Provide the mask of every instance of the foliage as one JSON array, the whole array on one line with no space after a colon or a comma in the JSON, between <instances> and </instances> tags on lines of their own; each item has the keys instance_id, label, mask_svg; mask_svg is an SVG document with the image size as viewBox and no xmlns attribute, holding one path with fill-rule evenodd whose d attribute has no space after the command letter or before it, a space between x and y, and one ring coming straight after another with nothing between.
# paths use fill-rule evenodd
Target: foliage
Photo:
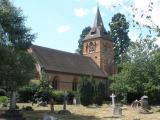
<instances>
[{"instance_id":1,"label":"foliage","mask_svg":"<svg viewBox=\"0 0 160 120\"><path fill-rule=\"evenodd\" d=\"M1 103L3 107L7 107L9 103L9 98L6 96L0 96L0 105Z\"/></svg>"},{"instance_id":2,"label":"foliage","mask_svg":"<svg viewBox=\"0 0 160 120\"><path fill-rule=\"evenodd\" d=\"M76 92L70 91L68 91L68 102L69 104L73 104L73 100L76 95Z\"/></svg>"},{"instance_id":3,"label":"foliage","mask_svg":"<svg viewBox=\"0 0 160 120\"><path fill-rule=\"evenodd\" d=\"M53 96L55 103L60 104L62 104L64 99L64 92L62 91L55 91L53 94Z\"/></svg>"},{"instance_id":4,"label":"foliage","mask_svg":"<svg viewBox=\"0 0 160 120\"><path fill-rule=\"evenodd\" d=\"M95 94L96 92L95 100L95 104L100 105L102 105L105 97L105 84L103 82L99 82L96 88Z\"/></svg>"},{"instance_id":5,"label":"foliage","mask_svg":"<svg viewBox=\"0 0 160 120\"><path fill-rule=\"evenodd\" d=\"M6 44L8 44L12 46L17 50L26 50L31 44L35 36L34 35L30 33L31 29L26 27L24 21L25 23L25 17L24 17L21 9L17 8L8 0L1 0L0 3L0 22L4 31L4 34L7 34L8 40L7 42L6 40Z\"/></svg>"},{"instance_id":6,"label":"foliage","mask_svg":"<svg viewBox=\"0 0 160 120\"><path fill-rule=\"evenodd\" d=\"M110 34L112 38L114 46L114 55L115 61L116 63L120 63L121 62L123 58L123 54L125 54L127 49L128 48L130 43L130 39L128 35L129 29L129 24L126 19L124 15L120 13L115 14L112 18L112 20L109 24L110 28Z\"/></svg>"},{"instance_id":7,"label":"foliage","mask_svg":"<svg viewBox=\"0 0 160 120\"><path fill-rule=\"evenodd\" d=\"M91 28L90 26L86 27L82 30L82 32L78 41L78 49L76 50L78 54L82 55L83 53L83 40L89 32L90 32Z\"/></svg>"},{"instance_id":8,"label":"foliage","mask_svg":"<svg viewBox=\"0 0 160 120\"><path fill-rule=\"evenodd\" d=\"M0 65L0 72L1 82L0 84L6 88L8 90L15 89L18 87L16 86L21 86L28 82L32 77L33 79L34 67L34 61L32 57L30 56L26 50L29 48L35 36L36 35L34 35L30 33L30 28L25 27L25 18L23 15L21 10L13 6L13 4L7 0L1 0L0 3L0 23L2 27L3 31L2 29L1 39L4 42L0 41L0 60L1 58Z\"/></svg>"},{"instance_id":9,"label":"foliage","mask_svg":"<svg viewBox=\"0 0 160 120\"><path fill-rule=\"evenodd\" d=\"M22 102L34 101L34 96L37 91L39 86L35 84L29 84L29 85L21 87L21 89L20 87L18 91L19 97L19 101Z\"/></svg>"},{"instance_id":10,"label":"foliage","mask_svg":"<svg viewBox=\"0 0 160 120\"><path fill-rule=\"evenodd\" d=\"M40 84L34 96L35 100L39 100L39 99L43 101L47 101L47 103L50 99L51 98L53 97L53 90L51 86L47 76L45 72L44 73L43 69L41 73Z\"/></svg>"},{"instance_id":11,"label":"foliage","mask_svg":"<svg viewBox=\"0 0 160 120\"><path fill-rule=\"evenodd\" d=\"M146 29L145 30L144 36L146 32L147 29L150 36L152 36L154 34L158 36L159 38L160 34L160 27L154 19L154 12L158 12L155 9L155 4L159 4L158 1L154 0L156 1L151 0L149 1L148 2L145 7L145 11L143 8L143 10L140 8L135 7L137 6L131 5L131 14L133 23L133 27L137 27L138 29L138 26L140 30L139 37L140 37L144 38L143 37L142 29ZM146 22L141 22L141 21L145 21ZM135 19L138 18L140 19Z\"/></svg>"},{"instance_id":12,"label":"foliage","mask_svg":"<svg viewBox=\"0 0 160 120\"><path fill-rule=\"evenodd\" d=\"M160 93L160 85L159 71L160 69L159 64L160 60L159 57L160 52L158 47L154 43L155 40L148 37L148 38L132 43L128 50L126 57L127 55L128 60L121 64L121 70L118 74L111 77L112 80L111 89L113 91L117 94L123 96L121 95L127 94L127 96L130 96L136 98L132 95L137 95L137 98L145 94L148 95L151 100L152 103L159 102L159 98L160 98L157 94L159 91ZM131 98L127 97L130 99L133 99Z\"/></svg>"},{"instance_id":13,"label":"foliage","mask_svg":"<svg viewBox=\"0 0 160 120\"><path fill-rule=\"evenodd\" d=\"M82 77L79 84L79 88L78 86L79 90L80 100L82 105L87 106L93 104L94 90L93 86L91 82L91 79L90 81L88 77Z\"/></svg>"}]
</instances>

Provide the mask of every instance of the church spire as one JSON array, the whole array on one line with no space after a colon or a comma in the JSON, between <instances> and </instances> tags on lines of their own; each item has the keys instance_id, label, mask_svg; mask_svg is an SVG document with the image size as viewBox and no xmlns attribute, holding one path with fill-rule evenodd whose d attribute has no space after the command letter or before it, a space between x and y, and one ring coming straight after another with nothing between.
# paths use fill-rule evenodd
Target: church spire
<instances>
[{"instance_id":1,"label":"church spire","mask_svg":"<svg viewBox=\"0 0 160 120\"><path fill-rule=\"evenodd\" d=\"M102 18L100 13L99 6L97 6L97 10L96 17L95 18L93 27L99 27L103 26L103 23Z\"/></svg>"},{"instance_id":2,"label":"church spire","mask_svg":"<svg viewBox=\"0 0 160 120\"><path fill-rule=\"evenodd\" d=\"M93 26L89 33L85 38L84 40L86 40L96 38L100 38L100 37L104 38L108 38L106 30L103 24L102 18L100 12L98 5L97 4L97 9L96 16L95 17Z\"/></svg>"}]
</instances>

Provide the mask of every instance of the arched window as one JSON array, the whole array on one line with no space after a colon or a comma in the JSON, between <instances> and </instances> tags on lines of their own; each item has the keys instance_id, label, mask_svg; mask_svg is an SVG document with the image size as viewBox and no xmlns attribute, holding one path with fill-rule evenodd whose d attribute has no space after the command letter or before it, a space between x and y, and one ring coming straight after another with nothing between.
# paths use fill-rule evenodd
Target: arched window
<instances>
[{"instance_id":1,"label":"arched window","mask_svg":"<svg viewBox=\"0 0 160 120\"><path fill-rule=\"evenodd\" d=\"M90 42L89 45L89 53L91 53L95 51L95 44L92 42Z\"/></svg>"},{"instance_id":2,"label":"arched window","mask_svg":"<svg viewBox=\"0 0 160 120\"><path fill-rule=\"evenodd\" d=\"M55 76L52 81L52 85L53 89L58 90L58 83L59 81L57 76Z\"/></svg>"},{"instance_id":3,"label":"arched window","mask_svg":"<svg viewBox=\"0 0 160 120\"><path fill-rule=\"evenodd\" d=\"M78 80L75 78L72 83L72 89L73 91L77 91L78 84Z\"/></svg>"}]
</instances>

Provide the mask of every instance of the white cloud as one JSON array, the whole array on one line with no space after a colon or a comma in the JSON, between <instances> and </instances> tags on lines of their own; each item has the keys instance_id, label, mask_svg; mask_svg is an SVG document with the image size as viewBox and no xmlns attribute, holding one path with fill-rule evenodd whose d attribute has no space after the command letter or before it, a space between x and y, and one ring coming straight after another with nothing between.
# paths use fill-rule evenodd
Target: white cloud
<instances>
[{"instance_id":1,"label":"white cloud","mask_svg":"<svg viewBox=\"0 0 160 120\"><path fill-rule=\"evenodd\" d=\"M71 26L67 25L62 25L58 27L57 31L60 33L66 32L71 30Z\"/></svg>"},{"instance_id":2,"label":"white cloud","mask_svg":"<svg viewBox=\"0 0 160 120\"><path fill-rule=\"evenodd\" d=\"M75 8L74 10L74 14L78 17L82 17L88 15L89 11L88 9L82 8Z\"/></svg>"}]
</instances>

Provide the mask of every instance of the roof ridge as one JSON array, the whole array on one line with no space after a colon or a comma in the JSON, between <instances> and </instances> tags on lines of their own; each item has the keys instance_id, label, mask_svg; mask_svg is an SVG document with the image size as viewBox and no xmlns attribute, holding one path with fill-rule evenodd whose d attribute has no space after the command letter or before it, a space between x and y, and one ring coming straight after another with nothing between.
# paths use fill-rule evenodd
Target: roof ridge
<instances>
[{"instance_id":1,"label":"roof ridge","mask_svg":"<svg viewBox=\"0 0 160 120\"><path fill-rule=\"evenodd\" d=\"M71 54L72 55L76 55L82 57L87 57L85 56L74 53L69 52L61 50L59 50L52 48L41 46L33 44L32 45L32 46L39 47L46 49L57 51L63 53Z\"/></svg>"}]
</instances>

